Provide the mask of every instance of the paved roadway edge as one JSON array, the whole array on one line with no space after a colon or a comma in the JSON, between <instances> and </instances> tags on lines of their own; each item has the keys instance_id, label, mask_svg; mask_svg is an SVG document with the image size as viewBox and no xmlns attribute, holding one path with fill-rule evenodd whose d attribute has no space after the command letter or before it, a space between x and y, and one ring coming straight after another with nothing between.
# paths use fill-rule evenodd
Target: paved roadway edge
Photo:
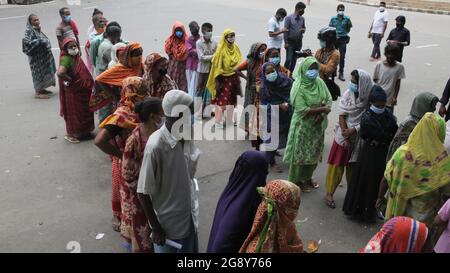
<instances>
[{"instance_id":1,"label":"paved roadway edge","mask_svg":"<svg viewBox=\"0 0 450 273\"><path fill-rule=\"evenodd\" d=\"M392 5L388 6L388 9L392 9L408 11L426 13L442 15L450 15L450 11L437 10L418 8L408 7L390 6ZM363 2L356 0L337 0L340 2L350 3L355 4L369 6L378 7L379 5L375 3L371 3Z\"/></svg>"}]
</instances>

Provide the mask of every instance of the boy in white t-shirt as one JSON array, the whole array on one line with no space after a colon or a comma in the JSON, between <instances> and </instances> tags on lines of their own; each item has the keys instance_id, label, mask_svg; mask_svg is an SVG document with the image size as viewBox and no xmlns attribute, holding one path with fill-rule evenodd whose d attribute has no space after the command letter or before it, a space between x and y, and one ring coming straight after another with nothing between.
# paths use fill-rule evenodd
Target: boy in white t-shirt
<instances>
[{"instance_id":1,"label":"boy in white t-shirt","mask_svg":"<svg viewBox=\"0 0 450 273\"><path fill-rule=\"evenodd\" d=\"M380 7L375 13L374 18L369 30L368 38L372 38L372 41L374 45L371 56L370 57L370 61L378 60L381 58L380 43L384 36L385 32L387 28L388 20L388 12L384 9L386 9L386 2L380 2Z\"/></svg>"},{"instance_id":2,"label":"boy in white t-shirt","mask_svg":"<svg viewBox=\"0 0 450 273\"><path fill-rule=\"evenodd\" d=\"M279 8L276 12L275 16L269 19L267 27L269 38L268 36L268 40L267 44L268 48L274 48L278 49L281 54L281 50L283 41L283 34L288 31L288 30L283 27L282 29L280 26L287 15L287 11L283 8Z\"/></svg>"}]
</instances>

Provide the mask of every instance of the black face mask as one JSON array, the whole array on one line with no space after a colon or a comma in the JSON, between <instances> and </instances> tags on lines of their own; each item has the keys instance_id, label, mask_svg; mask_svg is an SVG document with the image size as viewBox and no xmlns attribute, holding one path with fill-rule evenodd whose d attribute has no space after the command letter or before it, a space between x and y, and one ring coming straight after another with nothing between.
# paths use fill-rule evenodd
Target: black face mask
<instances>
[{"instance_id":1,"label":"black face mask","mask_svg":"<svg viewBox=\"0 0 450 273\"><path fill-rule=\"evenodd\" d=\"M160 70L158 71L161 76L165 76L167 74L168 70L164 68L160 68L162 69L158 69Z\"/></svg>"},{"instance_id":2,"label":"black face mask","mask_svg":"<svg viewBox=\"0 0 450 273\"><path fill-rule=\"evenodd\" d=\"M398 28L402 28L404 26L401 24L396 24L397 29Z\"/></svg>"}]
</instances>

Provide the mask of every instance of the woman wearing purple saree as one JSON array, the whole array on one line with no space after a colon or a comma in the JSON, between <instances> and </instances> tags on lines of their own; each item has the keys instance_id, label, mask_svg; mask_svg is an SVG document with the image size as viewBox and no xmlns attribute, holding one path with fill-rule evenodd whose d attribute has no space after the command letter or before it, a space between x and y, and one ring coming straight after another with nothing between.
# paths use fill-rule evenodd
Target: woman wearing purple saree
<instances>
[{"instance_id":1,"label":"woman wearing purple saree","mask_svg":"<svg viewBox=\"0 0 450 273\"><path fill-rule=\"evenodd\" d=\"M268 164L262 152L248 151L242 154L237 161L233 171L230 176L229 181L219 199L212 226L207 249L207 253L238 253L242 245L250 232L256 212L261 200L256 188L265 186L268 172Z\"/></svg>"}]
</instances>

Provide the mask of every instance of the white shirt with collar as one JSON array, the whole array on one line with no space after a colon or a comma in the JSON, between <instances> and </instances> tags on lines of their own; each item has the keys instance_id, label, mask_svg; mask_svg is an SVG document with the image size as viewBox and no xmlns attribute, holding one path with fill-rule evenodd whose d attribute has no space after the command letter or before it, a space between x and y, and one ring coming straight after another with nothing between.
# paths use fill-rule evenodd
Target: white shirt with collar
<instances>
[{"instance_id":1,"label":"white shirt with collar","mask_svg":"<svg viewBox=\"0 0 450 273\"><path fill-rule=\"evenodd\" d=\"M198 161L201 152L193 145L192 141L184 141L184 145L171 134L164 124L160 129L154 132L150 137L146 145L138 182L137 192L150 195L156 215L168 239L176 240L188 237L190 233L190 228L196 228L198 216L198 199L195 190L193 193L194 183L194 177ZM190 224L194 221L194 227Z\"/></svg>"}]
</instances>

